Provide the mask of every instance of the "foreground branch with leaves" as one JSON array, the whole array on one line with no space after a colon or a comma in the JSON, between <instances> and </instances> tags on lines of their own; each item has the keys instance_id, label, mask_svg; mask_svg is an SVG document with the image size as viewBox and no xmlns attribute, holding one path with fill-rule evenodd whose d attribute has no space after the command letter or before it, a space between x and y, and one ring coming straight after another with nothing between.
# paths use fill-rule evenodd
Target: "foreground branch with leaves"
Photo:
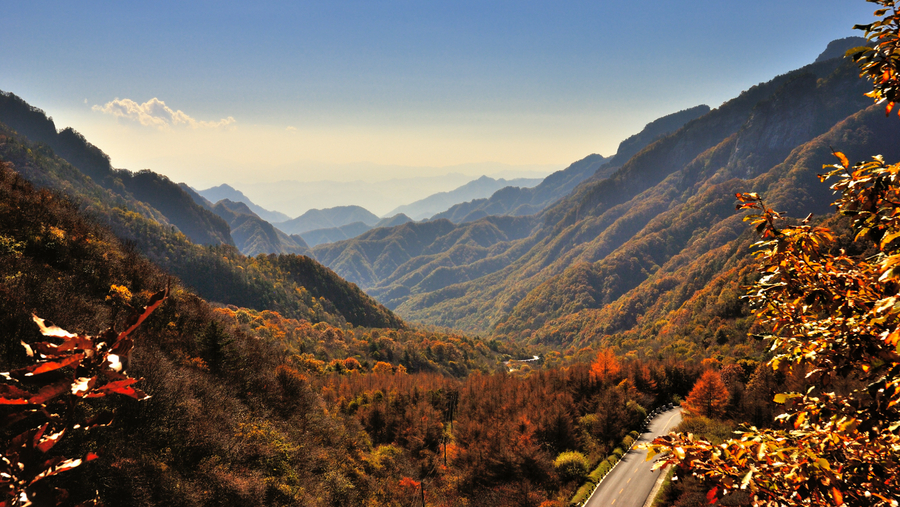
<instances>
[{"instance_id":1,"label":"foreground branch with leaves","mask_svg":"<svg viewBox=\"0 0 900 507\"><path fill-rule=\"evenodd\" d=\"M6 379L0 386L0 405L6 407L3 431L14 435L2 451L0 462L0 506L58 505L67 498L67 492L47 484L46 479L79 466L98 457L94 452L87 452L82 458L68 458L50 453L68 432L88 430L111 424L114 415L109 411L85 409L79 405L83 400L101 398L111 394L119 394L140 400L147 398L146 394L132 386L140 380L129 377L124 370L134 344L132 333L167 297L167 289L153 295L145 308L133 312L127 319L124 331L117 332L112 327L95 336L74 334L55 326L48 326L43 319L34 315L34 321L47 341L30 344L22 342L28 356L37 359L33 365L0 374ZM28 428L17 434L22 427Z\"/></svg>"},{"instance_id":2,"label":"foreground branch with leaves","mask_svg":"<svg viewBox=\"0 0 900 507\"><path fill-rule=\"evenodd\" d=\"M900 164L887 164L880 155L852 167L844 154L836 152L838 164L825 166L829 171L819 179L838 178L831 188L841 197L833 204L852 222L854 255L838 247L835 234L826 228L809 225L810 217L798 225L780 226L786 218L767 206L759 194L738 193L739 208L756 212L747 217L762 238L757 244L761 276L748 295L775 354L769 366L807 372L812 388L805 392L776 394L774 401L784 405L781 429L746 429L740 437L715 446L690 434L661 437L651 444L651 454L663 453L656 466L675 464L709 484L707 498L711 504L736 489L750 490L757 502L774 502L784 505L900 505L900 331ZM861 27L873 42L875 48L857 48L848 52L861 65L861 75L874 81L874 91L868 95L887 104L888 114L897 100L900 20L893 0L875 0L882 8L874 13L883 20Z\"/></svg>"}]
</instances>

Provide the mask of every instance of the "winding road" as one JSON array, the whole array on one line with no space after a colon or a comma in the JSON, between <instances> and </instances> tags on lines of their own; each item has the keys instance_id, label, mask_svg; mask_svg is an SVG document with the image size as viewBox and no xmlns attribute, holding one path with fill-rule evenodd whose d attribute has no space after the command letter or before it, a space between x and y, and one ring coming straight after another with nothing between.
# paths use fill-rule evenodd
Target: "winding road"
<instances>
[{"instance_id":1,"label":"winding road","mask_svg":"<svg viewBox=\"0 0 900 507\"><path fill-rule=\"evenodd\" d=\"M659 477L660 471L651 471L653 461L646 461L648 451L636 449L638 444L647 443L660 435L666 434L674 427L681 422L681 409L677 406L659 414L650 421L648 429L635 444L634 448L626 454L609 474L605 477L585 504L586 507L642 507L645 503L656 482Z\"/></svg>"}]
</instances>

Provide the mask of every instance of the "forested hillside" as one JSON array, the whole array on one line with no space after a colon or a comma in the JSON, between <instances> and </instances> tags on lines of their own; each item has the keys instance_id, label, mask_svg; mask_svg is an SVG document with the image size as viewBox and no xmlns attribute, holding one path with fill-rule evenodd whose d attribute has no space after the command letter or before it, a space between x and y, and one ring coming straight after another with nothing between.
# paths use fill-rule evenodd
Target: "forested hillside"
<instances>
[{"instance_id":1,"label":"forested hillside","mask_svg":"<svg viewBox=\"0 0 900 507\"><path fill-rule=\"evenodd\" d=\"M339 325L345 324L398 327L403 325L401 320L356 287L347 283L328 269L309 259L284 259L277 256L250 258L243 256L232 245L200 246L165 221L165 217L153 206L136 198L129 192L116 192L102 187L69 163L56 155L47 145L29 143L16 132L0 124L0 160L9 162L22 177L36 185L56 190L72 198L93 218L109 226L118 237L209 300L263 310L276 310L288 316ZM136 181L162 181L147 170L134 176ZM176 186L178 193L189 199L193 199ZM302 280L322 285L303 285ZM227 228L228 224L209 212Z\"/></svg>"},{"instance_id":2,"label":"forested hillside","mask_svg":"<svg viewBox=\"0 0 900 507\"><path fill-rule=\"evenodd\" d=\"M533 217L490 216L472 223L456 225L445 219L415 223L409 223L396 227L373 230L349 241L317 246L313 249L315 257L346 278L364 287L370 293L389 307L395 307L409 298L411 294L425 293L468 280L472 280L508 266L515 258L517 251L510 247L524 245L538 223Z\"/></svg>"},{"instance_id":3,"label":"forested hillside","mask_svg":"<svg viewBox=\"0 0 900 507\"><path fill-rule=\"evenodd\" d=\"M373 317L346 312L291 318L269 308L262 310L208 304L99 223L97 217L122 227L102 198L83 205L47 188L36 190L24 175L79 176L74 168L40 148L21 143L8 129L0 138L0 368L12 372L0 393L12 416L3 423L4 435L37 435L34 449L5 455L29 465L10 468L5 480L22 475L31 485L12 484L0 494L45 503L75 503L96 498L109 505L402 505L424 496L427 502L447 505L564 506L592 467L609 465L632 441L649 408L686 394L697 375L697 363L621 359L587 348L572 356L548 354L542 361L546 371L508 373L503 360L532 353L514 345L440 332L346 326L343 321L364 322ZM73 364L90 358L72 350L63 362L34 365L31 350L57 350L42 341L69 339L67 331L93 335L111 325L116 333L129 323L132 311L154 301L158 306L133 334L137 346L124 366L133 380L79 379ZM277 270L302 287L332 287L331 299L317 298L323 307L345 308L356 304L353 288L305 256L261 256L250 264L230 247L202 248L246 269ZM38 408L76 406L75 416L89 415L89 433ZM46 476L35 476L27 451L66 465ZM132 214L148 235L165 231ZM50 336L42 336L31 312L46 320ZM102 401L78 396L92 390L106 394ZM172 247L170 236L156 236L157 242ZM17 381L25 371L34 373L28 383ZM37 422L48 425L38 435L32 428ZM61 459L83 456L85 463ZM21 438L7 440L16 450Z\"/></svg>"},{"instance_id":4,"label":"forested hillside","mask_svg":"<svg viewBox=\"0 0 900 507\"><path fill-rule=\"evenodd\" d=\"M289 236L258 216L244 202L234 202L224 198L209 208L215 213L226 221L231 229L231 236L241 254L251 257L261 254L300 254L307 255L311 253L308 246L303 239L295 235Z\"/></svg>"},{"instance_id":5,"label":"forested hillside","mask_svg":"<svg viewBox=\"0 0 900 507\"><path fill-rule=\"evenodd\" d=\"M748 255L741 245L750 240L733 211L733 193L750 188L769 188L775 206L819 212L827 210L831 193L814 176L829 155L828 145L839 140L849 154L874 152L893 153L897 147L895 127L881 120L876 111L866 111L865 87L852 64L837 58L810 65L757 86L645 148L609 177L587 180L566 198L536 217L542 222L529 237L510 245L507 250L521 249L506 267L480 278L458 283L428 293L414 294L395 308L409 319L493 333L514 339L566 345L576 338L584 343L630 332L629 349L646 347L676 310L702 294L704 286L722 274L718 267L740 271L739 257ZM610 327L588 325L601 313L617 314L614 308L632 308ZM667 301L654 322L646 322L644 313L662 298ZM736 289L741 283L735 279L726 283ZM684 328L675 335L695 335Z\"/></svg>"},{"instance_id":6,"label":"forested hillside","mask_svg":"<svg viewBox=\"0 0 900 507\"><path fill-rule=\"evenodd\" d=\"M73 129L68 128L58 131L52 119L46 116L44 112L28 104L14 94L0 91L0 121L32 142L45 144L95 183L126 200L134 199L152 207L156 212L151 212L146 206L133 208L137 212L162 223L174 225L196 244L224 244L233 245L228 225L213 213L196 204L192 198L177 185L164 176L148 170L134 172L112 168L108 156Z\"/></svg>"}]
</instances>

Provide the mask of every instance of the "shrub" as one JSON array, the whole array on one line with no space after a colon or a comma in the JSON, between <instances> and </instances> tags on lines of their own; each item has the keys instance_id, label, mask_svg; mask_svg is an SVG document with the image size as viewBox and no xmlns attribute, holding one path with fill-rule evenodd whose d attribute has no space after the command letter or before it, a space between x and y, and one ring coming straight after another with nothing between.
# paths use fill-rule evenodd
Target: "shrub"
<instances>
[{"instance_id":1,"label":"shrub","mask_svg":"<svg viewBox=\"0 0 900 507\"><path fill-rule=\"evenodd\" d=\"M576 451L565 451L558 456L554 462L554 466L561 476L566 480L580 480L588 474L589 466L587 458L581 453Z\"/></svg>"},{"instance_id":2,"label":"shrub","mask_svg":"<svg viewBox=\"0 0 900 507\"><path fill-rule=\"evenodd\" d=\"M578 505L583 503L589 498L592 493L594 489L594 485L590 483L586 483L580 488L575 495L570 501L570 505Z\"/></svg>"},{"instance_id":3,"label":"shrub","mask_svg":"<svg viewBox=\"0 0 900 507\"><path fill-rule=\"evenodd\" d=\"M605 459L594 471L589 474L588 479L594 484L599 483L609 472L612 468L612 465Z\"/></svg>"}]
</instances>

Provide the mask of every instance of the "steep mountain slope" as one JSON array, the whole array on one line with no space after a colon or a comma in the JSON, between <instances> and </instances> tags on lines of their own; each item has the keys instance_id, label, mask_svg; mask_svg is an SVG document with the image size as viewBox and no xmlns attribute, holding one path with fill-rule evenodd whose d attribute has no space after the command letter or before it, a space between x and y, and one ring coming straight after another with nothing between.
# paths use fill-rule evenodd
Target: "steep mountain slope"
<instances>
[{"instance_id":1,"label":"steep mountain slope","mask_svg":"<svg viewBox=\"0 0 900 507\"><path fill-rule=\"evenodd\" d=\"M227 221L231 229L231 235L239 251L243 254L251 257L261 254L301 254L306 255L311 253L307 244L299 236L289 236L255 214L248 205L242 202L234 202L227 199L222 199L213 206L212 211Z\"/></svg>"},{"instance_id":2,"label":"steep mountain slope","mask_svg":"<svg viewBox=\"0 0 900 507\"><path fill-rule=\"evenodd\" d=\"M618 168L644 148L662 137L675 131L687 123L708 113L711 109L706 105L700 105L662 117L648 124L638 133L629 137L619 144L616 154L607 161L603 170L608 171L612 168Z\"/></svg>"},{"instance_id":3,"label":"steep mountain slope","mask_svg":"<svg viewBox=\"0 0 900 507\"><path fill-rule=\"evenodd\" d=\"M695 177L710 175L698 172L670 183L687 193L703 189L655 219L637 235L642 239L630 241L599 262L575 266L530 292L496 328L497 334L532 342L580 345L603 340L611 344L632 348L638 345L690 354L715 344L735 346L729 354L740 357L750 320L742 313L739 298L754 266L750 245L757 239L733 208L733 192L753 190L767 197L769 204L797 218L810 212L826 213L832 197L830 190L815 177L823 163L832 163L831 148L839 148L852 160L862 160L877 153L892 161L900 158L900 126L885 120L882 107L872 106L834 125L829 131L795 148L782 162L750 180L728 178L727 167L705 167L718 173L708 182L698 183ZM847 227L841 222L830 218L829 227L838 230ZM709 160L727 160L723 153L711 153ZM588 280L581 285L574 280Z\"/></svg>"},{"instance_id":4,"label":"steep mountain slope","mask_svg":"<svg viewBox=\"0 0 900 507\"><path fill-rule=\"evenodd\" d=\"M241 255L230 245L202 246L192 243L184 234L173 228L157 210L128 193L120 193L103 188L66 161L58 157L46 144L32 144L0 122L0 162L8 164L21 178L36 185L58 191L75 200L94 219L109 226L116 235L209 300L262 310L271 309L291 317L331 323L340 326L350 323L357 326L404 327L402 321L355 286L344 281L328 269L309 259L295 256L275 256L248 258ZM147 216L159 216L162 222L152 219ZM179 189L180 195L192 198ZM151 182L160 180L150 176Z\"/></svg>"},{"instance_id":5,"label":"steep mountain slope","mask_svg":"<svg viewBox=\"0 0 900 507\"><path fill-rule=\"evenodd\" d=\"M376 229L351 240L318 246L313 249L316 258L349 280L360 285L389 307L396 307L412 294L425 293L465 280L471 280L506 267L521 253L523 246L539 222L533 217L490 216L473 222L457 225L445 219L417 223L412 222L396 227Z\"/></svg>"},{"instance_id":6,"label":"steep mountain slope","mask_svg":"<svg viewBox=\"0 0 900 507\"><path fill-rule=\"evenodd\" d=\"M650 123L639 133L632 136L620 143L616 155L607 159L594 154L572 164L567 168L550 175L534 188L505 188L496 192L489 199L479 199L456 205L444 212L435 215L432 219L446 218L456 223L471 221L490 215L507 215L523 216L538 213L566 195L583 181L591 177L603 178L608 176L640 150L659 138L676 130L686 123L707 113L710 108L705 105L702 105L665 116Z\"/></svg>"},{"instance_id":7,"label":"steep mountain slope","mask_svg":"<svg viewBox=\"0 0 900 507\"><path fill-rule=\"evenodd\" d=\"M58 192L32 187L17 170L36 171L44 162L69 175L81 174L59 158L34 153L47 148L22 144L2 125L0 156L0 370L14 373L2 382L6 433L51 436L33 453L5 453L4 458L23 461L28 466L6 468L23 482L4 489L3 498L12 504L36 470L66 471L43 482L66 491L66 501L58 503L44 490L27 490L33 505L206 506L210 505L291 506L368 505L376 496L398 506L410 495L395 486L413 470L430 466L441 442L441 412L449 392L456 399L463 384L453 376L475 371L488 373L500 366L503 355L520 351L469 337L401 329L353 328L286 318L269 308L263 311L211 305L177 282ZM77 380L76 376L97 372L93 344L89 337L67 341L74 351L40 334L32 314L74 333L94 335L106 328L117 331L101 339L111 341L129 326L133 309L142 309L159 290L168 294L130 336L135 345L115 371ZM62 364L48 360L22 383L16 369L37 366L28 344L36 350L55 350L68 355ZM296 266L285 270L303 274L295 281L313 288L330 283L320 266L307 269ZM70 395L71 383L83 386L106 397L88 399ZM90 452L90 463L70 470L54 466L68 457L74 461ZM367 383L367 389L348 391L344 379ZM10 397L31 393L40 394L13 406ZM375 429L361 416L379 409ZM546 405L550 397L530 395L533 404ZM298 256L281 256L278 261L313 262ZM476 451L485 445L468 438L464 445ZM6 437L6 446L18 446L24 438ZM125 373L138 383L123 390ZM335 393L349 394L352 403L334 398ZM366 315L347 315L351 321L367 321ZM347 306L341 299L348 292L333 299L334 306ZM457 414L455 425L467 420Z\"/></svg>"},{"instance_id":8,"label":"steep mountain slope","mask_svg":"<svg viewBox=\"0 0 900 507\"><path fill-rule=\"evenodd\" d=\"M640 151L609 178L591 178L579 186L573 193L540 215L541 226L532 237L522 241L523 252L503 269L482 278L411 296L396 308L406 318L484 332L499 324L497 333L524 338L548 321L586 308L606 305L640 284L683 250L697 231L710 229L719 220L731 220L731 195L749 182L713 188L727 180L756 178L783 162L790 153L868 105L862 94L866 88L849 64L833 59L810 65L759 85ZM811 190L791 203L828 203L825 192ZM706 200L687 201L697 195ZM663 227L665 218L675 225ZM622 247L632 254L621 254Z\"/></svg>"},{"instance_id":9,"label":"steep mountain slope","mask_svg":"<svg viewBox=\"0 0 900 507\"><path fill-rule=\"evenodd\" d=\"M302 215L293 219L272 224L281 230L289 234L298 234L319 229L336 228L356 222L361 222L372 227L379 222L380 218L360 206L340 206L335 208L309 210Z\"/></svg>"},{"instance_id":10,"label":"steep mountain slope","mask_svg":"<svg viewBox=\"0 0 900 507\"><path fill-rule=\"evenodd\" d=\"M158 211L144 216L175 226L197 244L232 244L229 227L221 218L199 205L177 185L164 176L145 170L136 173L111 168L109 159L100 149L86 141L83 136L69 127L57 132L54 122L40 110L31 106L12 93L0 92L0 121L32 141L48 145L53 151L105 189L121 195L125 199L135 199L143 202Z\"/></svg>"},{"instance_id":11,"label":"steep mountain slope","mask_svg":"<svg viewBox=\"0 0 900 507\"><path fill-rule=\"evenodd\" d=\"M217 186L195 192L213 204L225 199L235 202L242 202L259 217L271 223L282 222L290 220L289 216L277 211L270 211L254 203L245 195L241 192L226 184Z\"/></svg>"},{"instance_id":12,"label":"steep mountain slope","mask_svg":"<svg viewBox=\"0 0 900 507\"><path fill-rule=\"evenodd\" d=\"M486 175L450 191L437 193L412 203L397 207L386 215L391 216L400 213L410 216L413 220L421 220L442 212L457 204L473 200L486 198L502 188L509 187L531 188L541 183L542 179L530 178L518 178L510 180L490 178Z\"/></svg>"}]
</instances>

